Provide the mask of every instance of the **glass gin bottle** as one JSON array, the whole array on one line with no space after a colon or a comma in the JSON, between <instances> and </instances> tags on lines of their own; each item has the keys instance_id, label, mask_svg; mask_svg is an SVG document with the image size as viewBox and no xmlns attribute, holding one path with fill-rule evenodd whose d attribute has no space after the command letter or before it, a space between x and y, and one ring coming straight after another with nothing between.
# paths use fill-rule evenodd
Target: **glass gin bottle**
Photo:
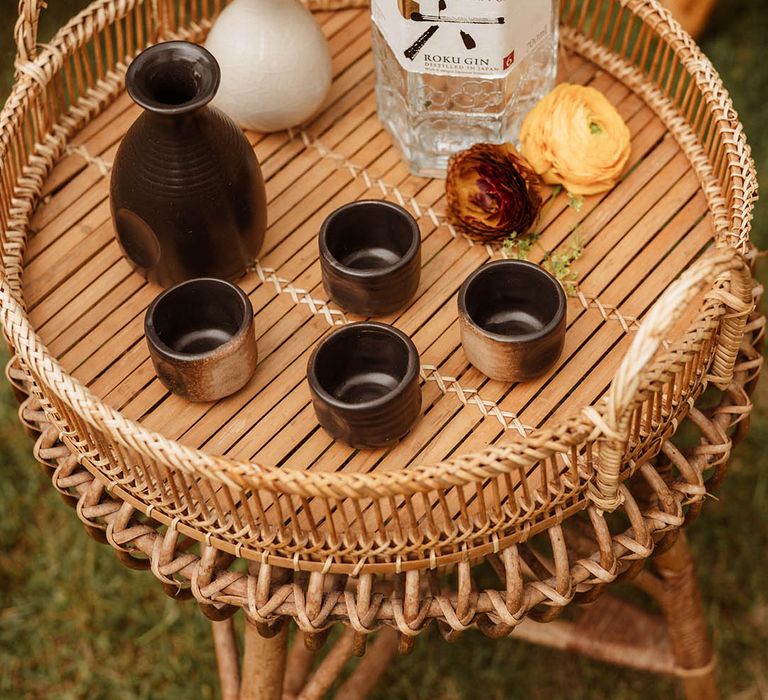
<instances>
[{"instance_id":1,"label":"glass gin bottle","mask_svg":"<svg viewBox=\"0 0 768 700\"><path fill-rule=\"evenodd\" d=\"M516 142L523 118L536 102L554 86L557 64L558 0L372 0L372 34L376 79L376 94L379 117L393 137L413 174L435 177L444 177L448 159L453 153L480 142Z\"/></svg>"}]
</instances>

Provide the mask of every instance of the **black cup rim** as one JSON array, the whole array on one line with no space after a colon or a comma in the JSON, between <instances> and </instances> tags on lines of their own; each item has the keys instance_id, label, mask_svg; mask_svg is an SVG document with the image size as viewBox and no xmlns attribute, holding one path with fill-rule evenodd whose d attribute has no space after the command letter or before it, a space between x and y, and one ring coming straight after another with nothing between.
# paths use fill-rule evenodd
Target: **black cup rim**
<instances>
[{"instance_id":1,"label":"black cup rim","mask_svg":"<svg viewBox=\"0 0 768 700\"><path fill-rule=\"evenodd\" d=\"M338 409L357 412L377 408L385 405L404 392L413 381L417 378L420 365L418 351L411 338L395 327L377 322L365 321L348 324L333 331L319 341L312 353L309 360L307 370L307 377L311 388L325 403ZM350 403L339 400L324 388L317 375L317 358L323 347L335 337L358 330L367 330L382 332L395 338L405 347L408 357L408 364L404 376L393 389L382 396L365 402L357 403Z\"/></svg>"},{"instance_id":2,"label":"black cup rim","mask_svg":"<svg viewBox=\"0 0 768 700\"><path fill-rule=\"evenodd\" d=\"M126 73L126 88L129 95L134 102L144 109L157 114L176 115L194 111L208 104L217 93L221 79L221 70L216 58L203 46L183 40L175 40L155 44L145 49L132 60ZM191 99L178 104L168 104L155 99L145 91L139 88L138 74L163 55L167 55L171 51L177 52L178 56L203 62L208 69L207 80L203 82L195 96Z\"/></svg>"},{"instance_id":3,"label":"black cup rim","mask_svg":"<svg viewBox=\"0 0 768 700\"><path fill-rule=\"evenodd\" d=\"M567 300L563 287L557 279L547 271L535 264L528 261L518 260L498 260L481 266L467 277L461 286L458 296L458 304L460 313L467 322L485 336L494 340L505 343L526 343L538 340L551 334L557 329L566 314ZM471 286L481 277L498 268L508 268L513 271L517 269L524 268L531 270L553 291L557 298L557 307L554 314L544 327L536 331L524 334L508 335L492 332L479 325L468 312L466 302Z\"/></svg>"},{"instance_id":4,"label":"black cup rim","mask_svg":"<svg viewBox=\"0 0 768 700\"><path fill-rule=\"evenodd\" d=\"M419 251L421 242L421 231L415 219L406 209L394 203L381 200L359 200L344 205L336 209L324 220L318 236L320 254L322 259L337 272L349 277L362 280L380 277L407 267L413 260ZM389 209L395 212L407 222L412 235L409 247L399 260L386 267L370 268L355 268L344 265L332 254L327 243L327 236L328 230L336 217L351 209L363 208L364 207Z\"/></svg>"},{"instance_id":5,"label":"black cup rim","mask_svg":"<svg viewBox=\"0 0 768 700\"><path fill-rule=\"evenodd\" d=\"M144 329L146 338L153 348L165 357L178 362L196 362L210 358L220 353L226 348L239 341L247 332L253 319L253 307L247 295L236 285L218 278L205 277L188 280L173 286L158 295L149 306L145 315ZM242 315L237 331L231 336L229 340L207 351L198 353L184 353L173 349L162 340L154 324L155 313L159 305L183 288L190 286L198 286L211 283L221 286L227 293L234 294L240 302Z\"/></svg>"}]
</instances>

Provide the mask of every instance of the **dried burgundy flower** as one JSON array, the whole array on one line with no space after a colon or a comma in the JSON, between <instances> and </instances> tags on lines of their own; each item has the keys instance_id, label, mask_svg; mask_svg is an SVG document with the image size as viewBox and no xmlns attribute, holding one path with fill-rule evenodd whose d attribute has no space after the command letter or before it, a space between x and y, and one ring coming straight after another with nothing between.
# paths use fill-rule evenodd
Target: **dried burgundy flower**
<instances>
[{"instance_id":1,"label":"dried burgundy flower","mask_svg":"<svg viewBox=\"0 0 768 700\"><path fill-rule=\"evenodd\" d=\"M477 144L454 155L449 162L446 183L446 192L448 212L455 226L471 238L484 242L506 238L514 234L523 235L534 225L541 207L541 197L538 189L539 177L510 144Z\"/></svg>"}]
</instances>

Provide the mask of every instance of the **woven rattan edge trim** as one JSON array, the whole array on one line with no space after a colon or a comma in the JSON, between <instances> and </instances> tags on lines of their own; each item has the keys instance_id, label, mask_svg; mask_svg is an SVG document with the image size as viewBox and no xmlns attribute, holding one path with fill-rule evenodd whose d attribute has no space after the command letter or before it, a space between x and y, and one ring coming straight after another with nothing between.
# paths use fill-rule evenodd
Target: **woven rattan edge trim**
<instances>
[{"instance_id":1,"label":"woven rattan edge trim","mask_svg":"<svg viewBox=\"0 0 768 700\"><path fill-rule=\"evenodd\" d=\"M388 548L380 563L370 562L375 556L367 557L364 564L329 561L337 556L346 557L326 550L326 558L322 560L307 558L306 554L290 557L274 554L283 547L261 549L247 546L210 534L203 535L199 529L177 521L154 507L150 508L152 518L166 526L173 524L180 533L235 556L270 565L300 571L348 575L371 574L392 574L394 565L401 572L441 568L463 562L471 562L526 541L558 525L566 519L594 505L585 486L563 497L564 502L553 508L554 513L527 520L523 518L505 523L509 528L491 528L485 531L468 531L471 536L463 540L458 550L448 554L436 554L434 550L420 550L421 556L415 557L412 551L398 553L395 547ZM66 436L60 437L70 452L109 492L145 514L149 514L147 504L110 480L99 467L80 454L75 444ZM636 460L631 460L621 472L621 482L625 481L641 466L658 455L664 441L675 432L675 423L668 426L666 431L655 438ZM691 403L697 401L707 386L703 383L693 396ZM679 414L678 421L684 420L689 411L690 404L686 404L686 409ZM500 534L505 529L513 529L510 534ZM392 562L392 558L398 558L398 565Z\"/></svg>"},{"instance_id":2,"label":"woven rattan edge trim","mask_svg":"<svg viewBox=\"0 0 768 700\"><path fill-rule=\"evenodd\" d=\"M729 184L740 183L743 192L741 217L736 230L730 230L737 235L741 252L746 253L751 229L752 213L757 198L758 182L756 167L741 124L728 92L710 60L667 8L656 0L622 0L623 4L652 28L673 47L678 56L683 52L683 64L688 70L713 113L722 133L730 133L734 139L733 143L725 142L729 160ZM703 187L707 193L706 183L702 182ZM673 134L674 130L667 124ZM686 147L680 142L681 147Z\"/></svg>"},{"instance_id":3,"label":"woven rattan edge trim","mask_svg":"<svg viewBox=\"0 0 768 700\"><path fill-rule=\"evenodd\" d=\"M402 551L401 570L442 566L482 556L518 542L524 541L536 534L556 525L564 519L590 505L590 500L583 497L583 490L575 496L566 494L554 509L554 515L539 512L529 518L497 524L493 527L475 532L471 530L461 536L454 552L446 555L437 556L433 550L425 556L414 558L413 551ZM244 548L241 543L234 544L223 538L208 534L205 539L208 543L215 541L218 547L237 555L299 570L347 573L360 569L359 564L329 563L327 557L324 563L318 560L290 558L273 554L269 552L295 549L295 545L283 542L273 549ZM148 511L144 502L134 498L127 492L111 482L88 458L78 454L77 446L64 436L63 440L84 465L112 492L118 493L141 511L151 513L153 518L169 524L173 521L152 506ZM641 465L657 454L664 439L668 438L675 430L676 422L671 420L664 432L655 436L638 458L637 462L631 461L621 474L623 480ZM687 414L688 408L704 390L706 383L701 381L689 401L684 404L682 414ZM201 536L198 530L178 522L177 526L194 538L200 540ZM371 565L374 571L385 571L393 567L391 562ZM336 556L333 551L326 549L325 554L329 557ZM397 555L397 547L386 555ZM339 558L344 559L346 555L339 551ZM678 421L685 416L679 414ZM368 571L368 563L363 568ZM510 527L515 532L509 533Z\"/></svg>"},{"instance_id":4,"label":"woven rattan edge trim","mask_svg":"<svg viewBox=\"0 0 768 700\"><path fill-rule=\"evenodd\" d=\"M394 566L392 562L366 563L361 567L359 563L343 563L335 562L329 565L326 561L314 561L309 559L280 556L272 553L271 549L258 549L241 545L216 536L202 537L200 531L180 521L174 525L179 532L198 541L203 541L232 555L266 564L299 571L352 575L363 573L380 574L391 574ZM479 545L469 545L456 553L431 556L427 550L424 557L403 559L398 569L403 572L428 568L441 568L465 561L470 562L529 539L588 507L591 502L586 498L581 498L576 503L559 509L556 516L551 516L510 535L497 537L494 542L485 542ZM112 483L97 466L93 465L87 458L80 458L79 463L104 485L108 492L128 503L141 512L146 512L147 505L119 486ZM174 519L153 508L151 518L169 527ZM63 437L62 441L73 455L77 456L77 449L68 438ZM488 539L479 534L479 539ZM396 556L397 552L392 552L391 556Z\"/></svg>"}]
</instances>

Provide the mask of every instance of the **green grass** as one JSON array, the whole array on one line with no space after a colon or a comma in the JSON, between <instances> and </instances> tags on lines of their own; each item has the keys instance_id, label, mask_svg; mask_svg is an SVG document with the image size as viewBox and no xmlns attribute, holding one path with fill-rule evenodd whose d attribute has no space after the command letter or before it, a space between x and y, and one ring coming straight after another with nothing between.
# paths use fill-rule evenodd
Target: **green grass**
<instances>
[{"instance_id":1,"label":"green grass","mask_svg":"<svg viewBox=\"0 0 768 700\"><path fill-rule=\"evenodd\" d=\"M218 696L209 626L193 603L178 603L166 598L152 574L125 569L107 547L88 539L74 512L63 504L31 457L32 442L24 435L15 417L16 406L5 385L0 398L0 698L100 699L145 698L177 700ZM747 700L768 699L768 461L765 447L768 442L768 392L763 384L757 390L750 437L737 450L719 500L709 502L702 517L688 532L698 558L698 570L719 657L721 682L726 697ZM544 698L679 698L676 682L626 671L511 640L492 642L472 631L450 646L436 640L434 631L418 639L414 655L400 660L383 680L374 696L377 700ZM768 31L768 12L763 2L752 0L723 0L702 43L729 88L746 129L758 165L768 173L768 102L768 67L763 48ZM6 94L11 83L12 33L16 2L2 0L0 12L0 95ZM53 0L44 15L43 36L85 4L80 0ZM755 219L755 240L762 248L768 244L768 211L760 206Z\"/></svg>"}]
</instances>

